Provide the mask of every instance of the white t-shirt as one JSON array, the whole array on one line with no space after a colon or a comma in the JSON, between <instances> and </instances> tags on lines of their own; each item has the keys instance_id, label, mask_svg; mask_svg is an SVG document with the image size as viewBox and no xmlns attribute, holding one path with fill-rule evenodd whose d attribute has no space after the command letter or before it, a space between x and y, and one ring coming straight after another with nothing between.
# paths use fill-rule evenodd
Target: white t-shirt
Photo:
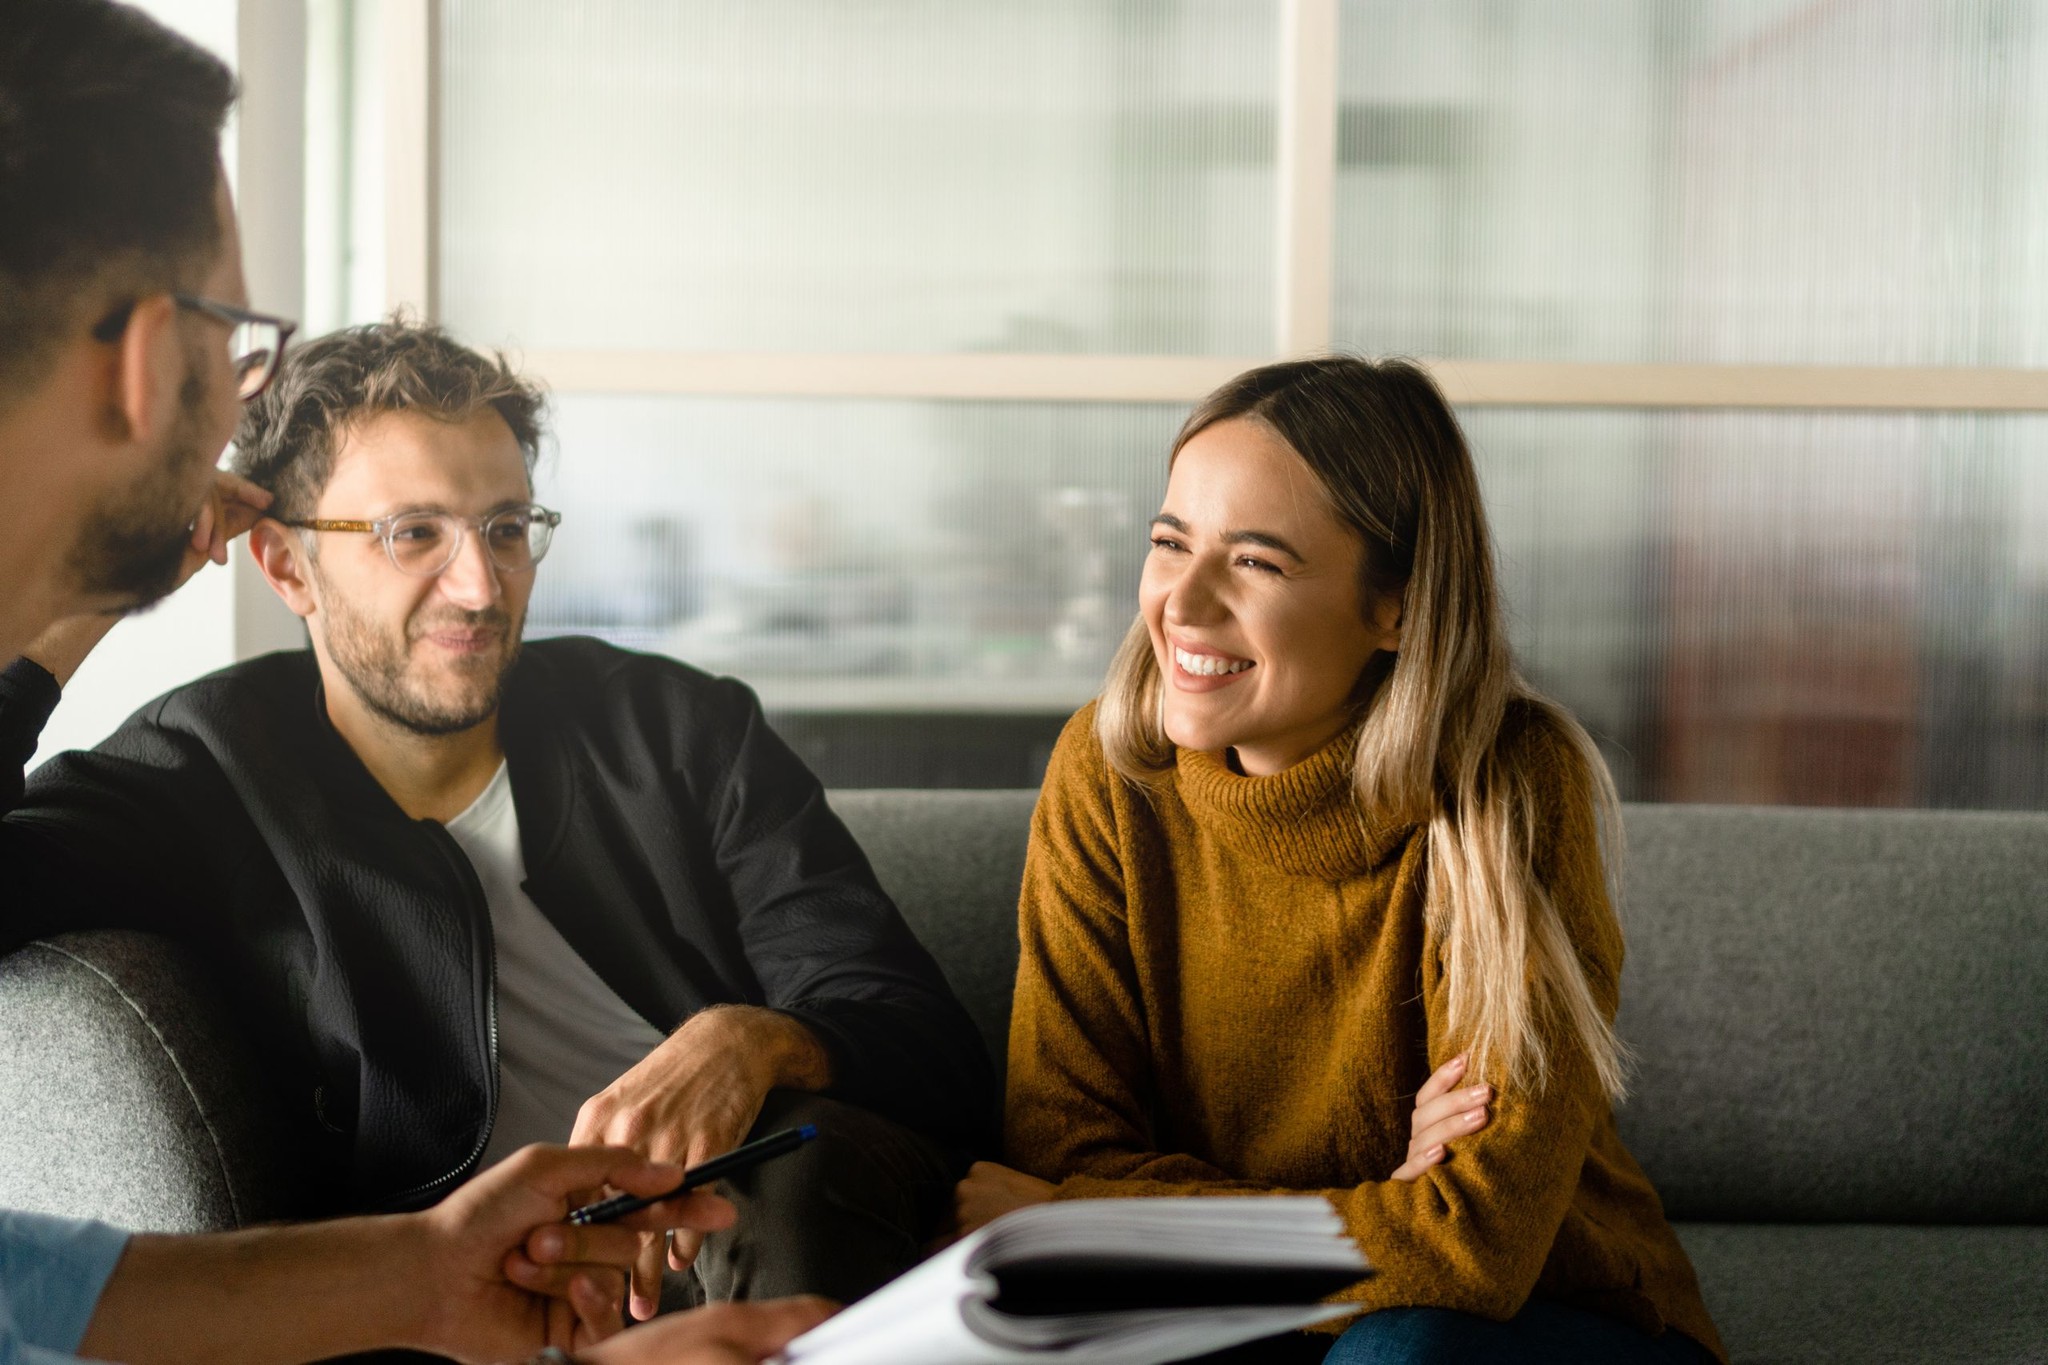
<instances>
[{"instance_id":1,"label":"white t-shirt","mask_svg":"<svg viewBox=\"0 0 2048 1365\"><path fill-rule=\"evenodd\" d=\"M446 826L472 863L487 899L495 942L499 1091L497 1117L482 1162L488 1166L530 1142L566 1143L581 1105L645 1057L665 1036L614 993L543 915L524 890L525 868L508 769L502 763L491 782L469 807Z\"/></svg>"}]
</instances>

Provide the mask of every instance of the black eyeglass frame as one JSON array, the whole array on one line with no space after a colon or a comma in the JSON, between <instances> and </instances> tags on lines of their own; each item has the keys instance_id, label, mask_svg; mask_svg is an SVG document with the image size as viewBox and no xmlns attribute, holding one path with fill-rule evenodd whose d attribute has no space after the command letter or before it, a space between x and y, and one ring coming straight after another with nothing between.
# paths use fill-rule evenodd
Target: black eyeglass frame
<instances>
[{"instance_id":1,"label":"black eyeglass frame","mask_svg":"<svg viewBox=\"0 0 2048 1365\"><path fill-rule=\"evenodd\" d=\"M242 402L250 402L263 393L275 379L286 345L300 324L295 320L256 311L197 295L174 292L169 295L178 307L207 316L232 328L244 325L272 327L276 330L277 340L266 360L259 380L251 390L238 394ZM113 342L121 336L139 300L131 300L112 310L93 327L91 334L99 342Z\"/></svg>"},{"instance_id":2,"label":"black eyeglass frame","mask_svg":"<svg viewBox=\"0 0 2048 1365\"><path fill-rule=\"evenodd\" d=\"M324 532L363 533L377 535L393 568L408 577L433 578L447 571L460 554L464 535L475 531L489 561L502 573L532 573L551 546L553 533L561 524L563 514L533 502L473 517L411 509L373 520L349 519L281 519L281 524L291 528ZM448 519L460 523L463 532L452 539L447 559L431 572L419 573L401 566L392 536L398 523L407 518L424 516ZM518 514L529 515L532 523L546 526L548 534L539 552L524 566L509 566L500 561L491 546L488 533L491 525L501 518Z\"/></svg>"}]
</instances>

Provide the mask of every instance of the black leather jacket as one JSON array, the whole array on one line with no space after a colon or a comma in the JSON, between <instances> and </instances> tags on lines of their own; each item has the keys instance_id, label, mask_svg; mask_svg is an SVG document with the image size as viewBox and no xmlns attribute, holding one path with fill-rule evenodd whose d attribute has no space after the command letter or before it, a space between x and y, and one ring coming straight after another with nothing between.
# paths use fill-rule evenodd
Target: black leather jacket
<instances>
[{"instance_id":1,"label":"black leather jacket","mask_svg":"<svg viewBox=\"0 0 2048 1365\"><path fill-rule=\"evenodd\" d=\"M494 956L487 904L469 862L440 823L408 819L327 721L315 660L305 651L269 655L216 673L151 702L94 751L56 757L20 790L14 778L58 698L54 679L19 661L0 678L0 951L66 929L129 927L165 933L197 946L243 1014L337 1208L405 1208L429 1203L470 1172L487 1143L496 1104ZM969 1018L885 894L811 773L768 727L749 689L674 662L575 638L529 642L508 678L500 717L533 902L623 1001L664 1032L711 1003L766 1004L804 1021L829 1048L836 1095L970 1151L989 1145L995 1111L993 1071Z\"/></svg>"}]
</instances>

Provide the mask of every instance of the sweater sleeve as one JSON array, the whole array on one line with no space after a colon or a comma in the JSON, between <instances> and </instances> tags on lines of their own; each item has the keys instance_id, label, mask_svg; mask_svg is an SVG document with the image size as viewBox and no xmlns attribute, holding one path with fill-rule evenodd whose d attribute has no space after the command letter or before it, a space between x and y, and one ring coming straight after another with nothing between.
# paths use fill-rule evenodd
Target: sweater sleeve
<instances>
[{"instance_id":1,"label":"sweater sleeve","mask_svg":"<svg viewBox=\"0 0 2048 1365\"><path fill-rule=\"evenodd\" d=\"M1096 913L1078 927L1032 926L1034 919L1071 918L1076 854L1038 859L1039 880L1026 876L1025 963L1017 996L1021 1023L1013 1032L1012 1075L1024 1061L1018 1043L1052 1051L1021 1083L1012 1080L1011 1099L1063 1110L1078 1127L1064 1143L1012 1117L1013 1153L1039 1175L1057 1179L1060 1198L1202 1195L1320 1194L1332 1201L1374 1268L1374 1276L1341 1296L1372 1308L1438 1305L1504 1321L1525 1304L1558 1235L1608 1101L1584 1052L1549 1030L1550 1077L1537 1093L1500 1089L1487 1129L1450 1143L1451 1158L1412 1182L1381 1180L1345 1188L1281 1189L1233 1178L1191 1158L1146 1150L1141 1093L1129 1081L1144 1077L1141 1021L1118 979L1130 958L1111 932L1113 879L1095 881ZM1526 734L1512 746L1530 776L1537 834L1532 862L1589 971L1596 998L1610 1019L1618 1003L1621 940L1606 894L1586 775L1560 739ZM1456 1054L1448 1032L1448 981L1433 962L1423 972L1431 1067ZM1034 934L1043 947L1034 963Z\"/></svg>"},{"instance_id":2,"label":"sweater sleeve","mask_svg":"<svg viewBox=\"0 0 2048 1365\"><path fill-rule=\"evenodd\" d=\"M991 1147L996 1097L993 1070L978 1031L932 959L877 882L860 848L828 805L818 779L769 727L751 691L726 681L712 811L716 857L738 908L740 938L769 1005L803 1022L826 1047L832 1066L831 1093L936 1137L979 1152Z\"/></svg>"},{"instance_id":3,"label":"sweater sleeve","mask_svg":"<svg viewBox=\"0 0 2048 1365\"><path fill-rule=\"evenodd\" d=\"M1119 778L1109 769L1093 733L1093 704L1070 720L1055 748L1032 820L1020 900L1020 958L1011 1019L1006 1115L1006 1157L1019 1168L1051 1180L1078 1170L1112 1181L1227 1182L1226 1173L1190 1155L1153 1151L1151 1112L1155 1093L1146 1016L1129 941L1126 916L1125 861L1110 791ZM1071 1180L1062 1193L1111 1193L1107 1190L1084 1191Z\"/></svg>"}]
</instances>

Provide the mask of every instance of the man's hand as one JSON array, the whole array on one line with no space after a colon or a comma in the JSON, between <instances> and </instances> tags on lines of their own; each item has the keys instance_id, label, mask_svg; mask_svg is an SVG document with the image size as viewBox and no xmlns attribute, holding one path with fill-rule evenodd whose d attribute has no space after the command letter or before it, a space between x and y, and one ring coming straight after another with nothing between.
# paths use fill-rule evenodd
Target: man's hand
<instances>
[{"instance_id":1,"label":"man's hand","mask_svg":"<svg viewBox=\"0 0 2048 1365\"><path fill-rule=\"evenodd\" d=\"M180 587L207 561L226 565L228 542L250 530L272 504L272 494L256 485L227 471L217 469L213 486L199 508L193 524L192 535L178 580Z\"/></svg>"},{"instance_id":2,"label":"man's hand","mask_svg":"<svg viewBox=\"0 0 2048 1365\"><path fill-rule=\"evenodd\" d=\"M669 1316L635 1327L578 1356L579 1365L756 1365L830 1316L836 1307L824 1299L806 1297L769 1301L719 1304Z\"/></svg>"},{"instance_id":3,"label":"man's hand","mask_svg":"<svg viewBox=\"0 0 2048 1365\"><path fill-rule=\"evenodd\" d=\"M742 1144L754 1124L769 1091L776 1088L819 1090L829 1083L829 1059L822 1045L804 1025L785 1015L757 1007L727 1006L701 1011L604 1091L583 1104L571 1135L570 1144L601 1143L633 1148L652 1159L693 1166ZM631 1283L632 1312L637 1319L652 1317L659 1303L663 1237L650 1234L645 1240ZM701 1245L702 1232L681 1228L668 1239L668 1265L677 1270L687 1269Z\"/></svg>"},{"instance_id":4,"label":"man's hand","mask_svg":"<svg viewBox=\"0 0 2048 1365\"><path fill-rule=\"evenodd\" d=\"M207 1365L229 1359L248 1365L285 1365L391 1347L412 1347L475 1363L524 1358L549 1345L577 1349L618 1331L618 1295L638 1249L637 1231L679 1224L702 1232L729 1226L736 1215L728 1202L700 1192L656 1206L606 1228L563 1227L571 1190L606 1185L634 1194L661 1195L679 1183L682 1171L624 1150L528 1147L454 1192L441 1205L420 1213L351 1218L199 1236L136 1234L102 1291L78 1351L85 1358L141 1365Z\"/></svg>"},{"instance_id":5,"label":"man's hand","mask_svg":"<svg viewBox=\"0 0 2048 1365\"><path fill-rule=\"evenodd\" d=\"M732 1225L733 1206L715 1195L696 1191L606 1226L576 1227L562 1222L581 1192L604 1186L637 1195L663 1194L681 1182L682 1169L619 1147L561 1148L532 1145L463 1185L438 1206L419 1214L421 1271L432 1288L419 1345L460 1359L481 1361L523 1357L547 1345L569 1349L594 1344L620 1329L620 1297L644 1236L680 1226L700 1235Z\"/></svg>"},{"instance_id":6,"label":"man's hand","mask_svg":"<svg viewBox=\"0 0 2048 1365\"><path fill-rule=\"evenodd\" d=\"M272 494L226 471L216 471L213 485L197 514L175 586L181 587L207 562L226 564L228 542L249 530L272 503ZM120 617L106 612L90 612L55 621L23 653L50 673L64 686Z\"/></svg>"}]
</instances>

